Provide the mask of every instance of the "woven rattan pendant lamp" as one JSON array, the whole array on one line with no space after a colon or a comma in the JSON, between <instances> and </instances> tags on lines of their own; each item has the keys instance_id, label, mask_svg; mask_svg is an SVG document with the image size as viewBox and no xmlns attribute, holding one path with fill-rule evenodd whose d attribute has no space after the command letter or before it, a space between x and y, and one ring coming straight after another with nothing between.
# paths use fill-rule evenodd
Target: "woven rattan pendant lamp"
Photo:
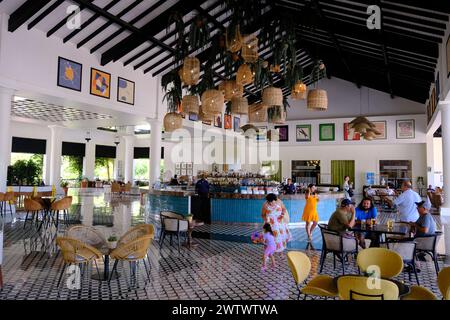
<instances>
[{"instance_id":1,"label":"woven rattan pendant lamp","mask_svg":"<svg viewBox=\"0 0 450 320\"><path fill-rule=\"evenodd\" d=\"M313 70L312 78L317 77L315 83L315 88L308 91L307 98L307 110L316 111L326 111L328 108L328 101L327 94L326 90L318 88L318 84L320 79L320 73L325 71L325 65L319 61Z\"/></svg>"},{"instance_id":2,"label":"woven rattan pendant lamp","mask_svg":"<svg viewBox=\"0 0 450 320\"><path fill-rule=\"evenodd\" d=\"M350 122L349 126L355 130L356 132L360 133L362 137L366 140L371 141L376 138L376 136L381 134L378 130L374 129L376 128L375 124L374 124L366 118L367 117L362 116L362 89L360 89L360 116L357 117Z\"/></svg>"}]
</instances>

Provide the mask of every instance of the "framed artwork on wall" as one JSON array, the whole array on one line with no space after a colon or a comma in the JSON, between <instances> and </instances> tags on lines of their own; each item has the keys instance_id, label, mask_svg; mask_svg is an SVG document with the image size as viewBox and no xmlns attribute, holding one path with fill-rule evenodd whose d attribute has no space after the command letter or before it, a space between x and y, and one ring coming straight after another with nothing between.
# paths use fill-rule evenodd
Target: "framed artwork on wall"
<instances>
[{"instance_id":1,"label":"framed artwork on wall","mask_svg":"<svg viewBox=\"0 0 450 320\"><path fill-rule=\"evenodd\" d=\"M58 57L58 66L57 85L64 88L73 90L81 92L82 88L82 64L75 62L71 60L60 57Z\"/></svg>"},{"instance_id":2,"label":"framed artwork on wall","mask_svg":"<svg viewBox=\"0 0 450 320\"><path fill-rule=\"evenodd\" d=\"M212 124L211 120L205 120L207 121L203 121L201 122L205 125L211 125Z\"/></svg>"},{"instance_id":3,"label":"framed artwork on wall","mask_svg":"<svg viewBox=\"0 0 450 320\"><path fill-rule=\"evenodd\" d=\"M134 105L135 103L135 82L119 77L118 78L117 99L120 102L125 103L130 105Z\"/></svg>"},{"instance_id":4,"label":"framed artwork on wall","mask_svg":"<svg viewBox=\"0 0 450 320\"><path fill-rule=\"evenodd\" d=\"M289 127L288 125L285 125L281 126L275 126L275 130L279 131L278 132L279 142L288 142L289 140Z\"/></svg>"},{"instance_id":5,"label":"framed artwork on wall","mask_svg":"<svg viewBox=\"0 0 450 320\"><path fill-rule=\"evenodd\" d=\"M220 114L221 115L216 115L214 118L214 126L220 128L222 128L222 115Z\"/></svg>"},{"instance_id":6,"label":"framed artwork on wall","mask_svg":"<svg viewBox=\"0 0 450 320\"><path fill-rule=\"evenodd\" d=\"M360 133L356 132L355 131L352 127L351 129L349 123L344 123L344 140L347 141L359 141L361 138Z\"/></svg>"},{"instance_id":7,"label":"framed artwork on wall","mask_svg":"<svg viewBox=\"0 0 450 320\"><path fill-rule=\"evenodd\" d=\"M320 124L319 127L319 140L322 141L334 141L335 139L335 124L333 123L328 123L326 124Z\"/></svg>"},{"instance_id":8,"label":"framed artwork on wall","mask_svg":"<svg viewBox=\"0 0 450 320\"><path fill-rule=\"evenodd\" d=\"M415 124L413 119L409 119L411 120L397 120L396 124L397 138L398 139L414 139L415 137Z\"/></svg>"},{"instance_id":9,"label":"framed artwork on wall","mask_svg":"<svg viewBox=\"0 0 450 320\"><path fill-rule=\"evenodd\" d=\"M189 120L194 121L198 121L198 115L199 114L191 113L189 115Z\"/></svg>"},{"instance_id":10,"label":"framed artwork on wall","mask_svg":"<svg viewBox=\"0 0 450 320\"><path fill-rule=\"evenodd\" d=\"M296 141L299 142L307 142L311 141L311 125L297 125L296 128Z\"/></svg>"},{"instance_id":11,"label":"framed artwork on wall","mask_svg":"<svg viewBox=\"0 0 450 320\"><path fill-rule=\"evenodd\" d=\"M225 114L224 117L224 129L232 129L232 116L228 114Z\"/></svg>"},{"instance_id":12,"label":"framed artwork on wall","mask_svg":"<svg viewBox=\"0 0 450 320\"><path fill-rule=\"evenodd\" d=\"M192 176L193 174L193 170L191 169L187 169L187 174L188 176Z\"/></svg>"},{"instance_id":13,"label":"framed artwork on wall","mask_svg":"<svg viewBox=\"0 0 450 320\"><path fill-rule=\"evenodd\" d=\"M447 78L450 77L450 34L447 40L446 46L447 58Z\"/></svg>"},{"instance_id":14,"label":"framed artwork on wall","mask_svg":"<svg viewBox=\"0 0 450 320\"><path fill-rule=\"evenodd\" d=\"M111 83L111 76L109 73L98 70L94 68L91 68L91 80L90 91L91 95L93 95L104 98L109 99L110 99Z\"/></svg>"},{"instance_id":15,"label":"framed artwork on wall","mask_svg":"<svg viewBox=\"0 0 450 320\"><path fill-rule=\"evenodd\" d=\"M385 121L375 121L371 122L375 125L375 129L381 133L381 134L376 136L374 139L377 140L383 140L387 139L387 122Z\"/></svg>"},{"instance_id":16,"label":"framed artwork on wall","mask_svg":"<svg viewBox=\"0 0 450 320\"><path fill-rule=\"evenodd\" d=\"M239 132L240 130L240 118L238 117L234 117L233 120L233 124L234 130L235 132Z\"/></svg>"}]
</instances>

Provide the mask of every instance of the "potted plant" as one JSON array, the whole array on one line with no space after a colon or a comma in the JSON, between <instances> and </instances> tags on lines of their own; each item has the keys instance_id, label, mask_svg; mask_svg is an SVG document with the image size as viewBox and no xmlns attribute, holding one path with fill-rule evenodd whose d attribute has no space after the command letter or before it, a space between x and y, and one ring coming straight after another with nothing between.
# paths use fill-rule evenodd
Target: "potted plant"
<instances>
[{"instance_id":1,"label":"potted plant","mask_svg":"<svg viewBox=\"0 0 450 320\"><path fill-rule=\"evenodd\" d=\"M112 235L107 239L108 243L108 247L111 249L112 249L116 248L117 244L117 236L113 235Z\"/></svg>"},{"instance_id":2,"label":"potted plant","mask_svg":"<svg viewBox=\"0 0 450 320\"><path fill-rule=\"evenodd\" d=\"M63 189L66 197L68 194L68 190L69 182L65 180L61 180L60 185Z\"/></svg>"}]
</instances>

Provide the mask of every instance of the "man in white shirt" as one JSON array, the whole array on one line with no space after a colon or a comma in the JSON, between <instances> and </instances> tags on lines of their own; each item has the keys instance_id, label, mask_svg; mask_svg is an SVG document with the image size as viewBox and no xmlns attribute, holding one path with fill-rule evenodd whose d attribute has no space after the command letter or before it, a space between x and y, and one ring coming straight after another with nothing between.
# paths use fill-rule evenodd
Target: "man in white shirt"
<instances>
[{"instance_id":1,"label":"man in white shirt","mask_svg":"<svg viewBox=\"0 0 450 320\"><path fill-rule=\"evenodd\" d=\"M400 221L407 222L415 222L419 217L417 210L416 202L421 202L422 200L418 193L412 190L411 182L405 181L402 185L402 194L394 200L394 204L397 205L399 211L400 217Z\"/></svg>"}]
</instances>

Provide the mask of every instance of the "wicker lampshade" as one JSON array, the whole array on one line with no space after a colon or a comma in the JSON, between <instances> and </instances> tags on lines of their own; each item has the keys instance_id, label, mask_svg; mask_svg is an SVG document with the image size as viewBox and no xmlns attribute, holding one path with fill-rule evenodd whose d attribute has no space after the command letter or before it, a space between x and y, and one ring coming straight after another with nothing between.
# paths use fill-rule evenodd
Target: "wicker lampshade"
<instances>
[{"instance_id":1,"label":"wicker lampshade","mask_svg":"<svg viewBox=\"0 0 450 320\"><path fill-rule=\"evenodd\" d=\"M200 60L195 57L185 57L184 62L181 73L180 77L183 82L188 85L195 85L198 83L200 76Z\"/></svg>"},{"instance_id":2,"label":"wicker lampshade","mask_svg":"<svg viewBox=\"0 0 450 320\"><path fill-rule=\"evenodd\" d=\"M301 100L306 99L307 95L307 88L305 84L301 81L297 81L293 87L292 88L291 93L291 97L292 99Z\"/></svg>"},{"instance_id":3,"label":"wicker lampshade","mask_svg":"<svg viewBox=\"0 0 450 320\"><path fill-rule=\"evenodd\" d=\"M371 141L371 140L375 139L377 135L374 131L370 130L366 131L363 135L364 139L367 140Z\"/></svg>"},{"instance_id":4,"label":"wicker lampshade","mask_svg":"<svg viewBox=\"0 0 450 320\"><path fill-rule=\"evenodd\" d=\"M313 89L308 91L307 100L307 109L310 110L319 111L323 111L327 110L328 106L327 92L325 90L319 89Z\"/></svg>"},{"instance_id":5,"label":"wicker lampshade","mask_svg":"<svg viewBox=\"0 0 450 320\"><path fill-rule=\"evenodd\" d=\"M258 38L254 35L246 35L248 36L244 36L242 46L241 55L245 62L249 63L253 63L257 61L259 56L258 53Z\"/></svg>"},{"instance_id":6,"label":"wicker lampshade","mask_svg":"<svg viewBox=\"0 0 450 320\"><path fill-rule=\"evenodd\" d=\"M233 53L238 52L242 47L242 36L240 32L240 28L238 24L235 30L235 34L233 35L229 34L228 28L226 34L226 40L225 38L226 44L227 50L228 50Z\"/></svg>"},{"instance_id":7,"label":"wicker lampshade","mask_svg":"<svg viewBox=\"0 0 450 320\"><path fill-rule=\"evenodd\" d=\"M214 121L214 117L216 117L212 114L204 113L201 105L199 108L199 120L204 121Z\"/></svg>"},{"instance_id":8,"label":"wicker lampshade","mask_svg":"<svg viewBox=\"0 0 450 320\"><path fill-rule=\"evenodd\" d=\"M246 97L233 97L231 101L231 113L233 114L237 114L244 115L248 114L249 110L248 101Z\"/></svg>"},{"instance_id":9,"label":"wicker lampshade","mask_svg":"<svg viewBox=\"0 0 450 320\"><path fill-rule=\"evenodd\" d=\"M269 108L268 111L268 113L270 109L275 115L268 119L270 123L279 124L283 124L285 123L287 114L286 113L283 106L273 106Z\"/></svg>"},{"instance_id":10,"label":"wicker lampshade","mask_svg":"<svg viewBox=\"0 0 450 320\"><path fill-rule=\"evenodd\" d=\"M283 106L283 97L282 88L268 87L263 91L262 99L263 103L268 106Z\"/></svg>"},{"instance_id":11,"label":"wicker lampshade","mask_svg":"<svg viewBox=\"0 0 450 320\"><path fill-rule=\"evenodd\" d=\"M254 80L254 75L252 71L248 65L246 64L242 64L239 68L236 75L236 81L238 84L245 85L251 84Z\"/></svg>"},{"instance_id":12,"label":"wicker lampshade","mask_svg":"<svg viewBox=\"0 0 450 320\"><path fill-rule=\"evenodd\" d=\"M250 106L249 107L248 118L249 116L249 123L254 123L267 122L267 108L264 104L260 103L258 104L254 104Z\"/></svg>"},{"instance_id":13,"label":"wicker lampshade","mask_svg":"<svg viewBox=\"0 0 450 320\"><path fill-rule=\"evenodd\" d=\"M171 113L167 113L164 118L164 127L165 131L170 132L174 131L174 130L182 128L182 119L183 121L181 114L173 112L169 112Z\"/></svg>"},{"instance_id":14,"label":"wicker lampshade","mask_svg":"<svg viewBox=\"0 0 450 320\"><path fill-rule=\"evenodd\" d=\"M223 91L225 101L231 101L232 98L236 96L241 97L243 94L244 89L242 84L237 84L236 80L226 80L219 84L219 90Z\"/></svg>"},{"instance_id":15,"label":"wicker lampshade","mask_svg":"<svg viewBox=\"0 0 450 320\"><path fill-rule=\"evenodd\" d=\"M211 89L213 90L207 90L203 93L201 98L203 111L208 114L217 115L222 113L224 105L224 97L223 93L219 90Z\"/></svg>"},{"instance_id":16,"label":"wicker lampshade","mask_svg":"<svg viewBox=\"0 0 450 320\"><path fill-rule=\"evenodd\" d=\"M192 95L187 95L183 97L182 102L182 108L184 113L187 114L191 113L198 114L199 112L199 101L198 96Z\"/></svg>"}]
</instances>

